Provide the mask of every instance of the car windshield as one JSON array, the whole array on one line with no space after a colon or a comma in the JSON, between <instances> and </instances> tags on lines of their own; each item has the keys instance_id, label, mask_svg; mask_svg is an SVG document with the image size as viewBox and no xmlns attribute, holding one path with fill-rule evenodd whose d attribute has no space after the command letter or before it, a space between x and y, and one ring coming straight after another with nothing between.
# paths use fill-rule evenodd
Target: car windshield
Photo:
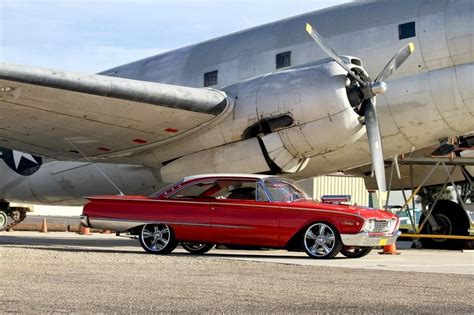
<instances>
[{"instance_id":1,"label":"car windshield","mask_svg":"<svg viewBox=\"0 0 474 315\"><path fill-rule=\"evenodd\" d=\"M280 178L266 178L262 180L265 187L270 194L273 201L284 201L289 202L297 200L306 199L310 199L298 185L293 182L289 180L284 180Z\"/></svg>"}]
</instances>

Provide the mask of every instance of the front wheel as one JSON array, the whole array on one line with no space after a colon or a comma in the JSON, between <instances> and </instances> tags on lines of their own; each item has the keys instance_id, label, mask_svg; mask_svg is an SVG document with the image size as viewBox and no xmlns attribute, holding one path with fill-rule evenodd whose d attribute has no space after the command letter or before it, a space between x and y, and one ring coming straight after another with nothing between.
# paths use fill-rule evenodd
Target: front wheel
<instances>
[{"instance_id":1,"label":"front wheel","mask_svg":"<svg viewBox=\"0 0 474 315\"><path fill-rule=\"evenodd\" d=\"M343 245L341 240L339 234L335 228L328 224L320 222L321 223L316 223L307 228L303 236L303 247L308 255L308 256L312 258L323 259L327 259L335 257L339 252Z\"/></svg>"},{"instance_id":2,"label":"front wheel","mask_svg":"<svg viewBox=\"0 0 474 315\"><path fill-rule=\"evenodd\" d=\"M146 224L141 229L139 238L140 244L145 251L149 253L162 255L171 253L175 249L177 245L172 229L168 225L164 224Z\"/></svg>"},{"instance_id":3,"label":"front wheel","mask_svg":"<svg viewBox=\"0 0 474 315\"><path fill-rule=\"evenodd\" d=\"M340 253L346 257L351 258L360 258L365 256L369 254L372 250L372 248L370 247L353 247L345 246L341 249Z\"/></svg>"},{"instance_id":4,"label":"front wheel","mask_svg":"<svg viewBox=\"0 0 474 315\"><path fill-rule=\"evenodd\" d=\"M181 243L181 245L185 250L192 254L196 254L197 255L206 253L214 247L214 244L202 244L196 243L185 242Z\"/></svg>"}]
</instances>

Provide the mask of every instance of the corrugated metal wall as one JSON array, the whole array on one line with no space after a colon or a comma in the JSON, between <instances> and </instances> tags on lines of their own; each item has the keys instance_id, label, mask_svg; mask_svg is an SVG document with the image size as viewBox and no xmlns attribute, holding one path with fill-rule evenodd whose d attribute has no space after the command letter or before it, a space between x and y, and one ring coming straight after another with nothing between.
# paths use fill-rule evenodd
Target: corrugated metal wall
<instances>
[{"instance_id":1,"label":"corrugated metal wall","mask_svg":"<svg viewBox=\"0 0 474 315\"><path fill-rule=\"evenodd\" d=\"M330 176L321 176L300 181L298 183L305 191L309 196L316 200L321 200L321 196L326 195L351 195L351 204L366 206L368 205L368 197L369 195L362 178L347 176L328 175Z\"/></svg>"}]
</instances>

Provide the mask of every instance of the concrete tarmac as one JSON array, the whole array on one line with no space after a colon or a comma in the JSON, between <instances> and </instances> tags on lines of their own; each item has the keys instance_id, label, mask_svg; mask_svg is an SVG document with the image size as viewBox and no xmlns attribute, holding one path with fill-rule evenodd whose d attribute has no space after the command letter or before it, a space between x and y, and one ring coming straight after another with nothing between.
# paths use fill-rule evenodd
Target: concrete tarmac
<instances>
[{"instance_id":1,"label":"concrete tarmac","mask_svg":"<svg viewBox=\"0 0 474 315\"><path fill-rule=\"evenodd\" d=\"M221 312L240 313L244 312L323 313L374 313L424 314L440 313L472 314L474 310L474 253L470 251L401 250L401 256L382 256L374 252L362 259L348 259L340 256L332 260L313 260L302 253L268 250L259 251L213 250L202 256L193 256L178 248L172 255L164 256L146 254L135 240L100 234L85 236L72 233L4 232L0 234L0 268L2 275L0 286L0 313L89 312L119 313L140 312Z\"/></svg>"}]
</instances>

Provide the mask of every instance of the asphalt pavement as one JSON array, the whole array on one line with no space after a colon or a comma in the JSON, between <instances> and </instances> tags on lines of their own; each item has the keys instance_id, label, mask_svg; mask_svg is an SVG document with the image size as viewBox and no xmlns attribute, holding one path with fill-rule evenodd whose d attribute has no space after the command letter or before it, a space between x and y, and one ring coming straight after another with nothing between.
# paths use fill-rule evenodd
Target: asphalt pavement
<instances>
[{"instance_id":1,"label":"asphalt pavement","mask_svg":"<svg viewBox=\"0 0 474 315\"><path fill-rule=\"evenodd\" d=\"M193 256L180 249L167 256L158 256L144 253L136 240L121 238L112 235L96 234L89 236L72 233L4 232L0 235L0 268L2 275L0 286L0 313L48 313L52 312L99 313L189 312L222 313L264 312L293 313L361 313L378 314L382 313L413 314L474 314L474 255L472 251L459 252L406 249L398 256L382 256L374 252L362 259L349 259L341 257L331 260L314 260L301 253L268 250L258 251L213 250L204 256Z\"/></svg>"}]
</instances>

